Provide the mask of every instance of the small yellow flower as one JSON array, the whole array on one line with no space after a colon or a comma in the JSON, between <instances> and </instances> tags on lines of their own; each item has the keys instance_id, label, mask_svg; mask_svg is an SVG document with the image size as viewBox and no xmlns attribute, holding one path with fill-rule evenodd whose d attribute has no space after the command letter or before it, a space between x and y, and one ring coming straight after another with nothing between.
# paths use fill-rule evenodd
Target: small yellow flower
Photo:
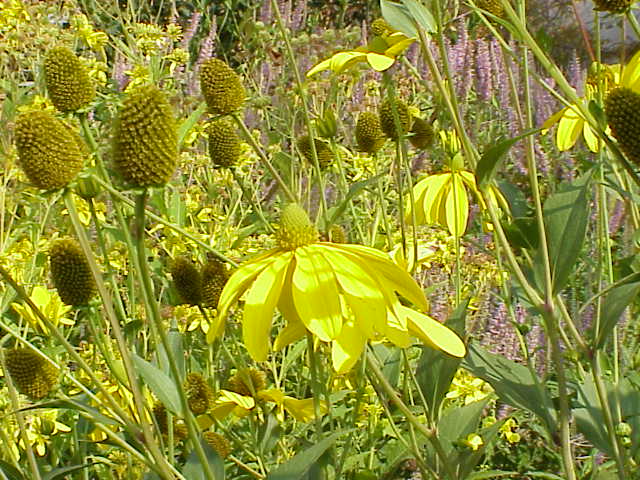
<instances>
[{"instance_id":1,"label":"small yellow flower","mask_svg":"<svg viewBox=\"0 0 640 480\"><path fill-rule=\"evenodd\" d=\"M511 444L518 443L521 438L520 434L514 431L518 426L516 422L513 418L508 418L499 429L500 434L503 438L507 440L507 442Z\"/></svg>"},{"instance_id":2,"label":"small yellow flower","mask_svg":"<svg viewBox=\"0 0 640 480\"><path fill-rule=\"evenodd\" d=\"M470 448L474 451L478 450L484 443L484 442L481 436L476 433L471 433L461 442Z\"/></svg>"},{"instance_id":3,"label":"small yellow flower","mask_svg":"<svg viewBox=\"0 0 640 480\"><path fill-rule=\"evenodd\" d=\"M93 50L99 50L103 48L109 40L107 34L101 31L96 31L90 23L85 15L80 14L73 17L71 24L76 31L76 36Z\"/></svg>"},{"instance_id":4,"label":"small yellow flower","mask_svg":"<svg viewBox=\"0 0 640 480\"><path fill-rule=\"evenodd\" d=\"M454 400L459 399L465 405L484 399L493 392L493 390L490 385L481 379L473 376L467 371L463 369L459 369L456 373L449 389L446 395L446 399Z\"/></svg>"}]
</instances>

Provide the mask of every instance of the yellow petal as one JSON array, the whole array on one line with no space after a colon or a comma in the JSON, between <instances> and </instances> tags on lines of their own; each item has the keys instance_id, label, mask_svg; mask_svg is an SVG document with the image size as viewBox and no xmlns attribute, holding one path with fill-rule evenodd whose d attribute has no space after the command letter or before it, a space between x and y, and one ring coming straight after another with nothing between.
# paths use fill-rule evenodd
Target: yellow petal
<instances>
[{"instance_id":1,"label":"yellow petal","mask_svg":"<svg viewBox=\"0 0 640 480\"><path fill-rule=\"evenodd\" d=\"M446 196L452 176L451 172L435 175L434 181L432 186L427 191L424 197L423 203L423 207L427 224L438 224L445 225L442 221L440 213L445 202Z\"/></svg>"},{"instance_id":2,"label":"yellow petal","mask_svg":"<svg viewBox=\"0 0 640 480\"><path fill-rule=\"evenodd\" d=\"M307 331L305 325L300 321L288 321L287 325L280 331L275 340L273 347L275 351L279 351L288 345L297 341L304 337Z\"/></svg>"},{"instance_id":3,"label":"yellow petal","mask_svg":"<svg viewBox=\"0 0 640 480\"><path fill-rule=\"evenodd\" d=\"M566 107L559 111L554 114L545 121L542 126L541 133L543 135L545 135L551 127L557 123L564 115L567 109Z\"/></svg>"},{"instance_id":4,"label":"yellow petal","mask_svg":"<svg viewBox=\"0 0 640 480\"><path fill-rule=\"evenodd\" d=\"M624 67L624 69L621 80L621 85L629 88L633 88L640 80L640 49Z\"/></svg>"},{"instance_id":5,"label":"yellow petal","mask_svg":"<svg viewBox=\"0 0 640 480\"><path fill-rule=\"evenodd\" d=\"M464 343L456 333L438 321L426 315L406 307L402 306L401 307L407 317L409 331L432 348L436 348L456 357L463 357L466 353L466 348Z\"/></svg>"},{"instance_id":6,"label":"yellow petal","mask_svg":"<svg viewBox=\"0 0 640 480\"><path fill-rule=\"evenodd\" d=\"M284 399L284 394L281 390L276 388L271 388L273 389L262 390L258 393L258 397L262 400L273 402L279 405L283 403Z\"/></svg>"},{"instance_id":7,"label":"yellow petal","mask_svg":"<svg viewBox=\"0 0 640 480\"><path fill-rule=\"evenodd\" d=\"M581 131L584 120L572 109L568 108L559 122L556 134L556 143L559 150L564 151L568 150L574 146Z\"/></svg>"},{"instance_id":8,"label":"yellow petal","mask_svg":"<svg viewBox=\"0 0 640 480\"><path fill-rule=\"evenodd\" d=\"M466 229L468 218L468 210L469 208L467 194L462 180L458 174L453 174L453 181L446 200L446 224L451 234L458 237L463 235Z\"/></svg>"},{"instance_id":9,"label":"yellow petal","mask_svg":"<svg viewBox=\"0 0 640 480\"><path fill-rule=\"evenodd\" d=\"M267 359L270 343L270 336L274 309L279 299L287 268L289 267L293 252L289 251L277 256L258 276L249 290L246 297L243 318L243 340L248 352L257 363Z\"/></svg>"},{"instance_id":10,"label":"yellow petal","mask_svg":"<svg viewBox=\"0 0 640 480\"><path fill-rule=\"evenodd\" d=\"M405 222L412 222L412 211L415 211L416 223L420 225L425 223L424 209L422 208L424 196L430 183L427 180L431 177L426 177L416 183L413 187L413 200L415 205L410 204L411 196L407 194L406 199L407 208L405 210Z\"/></svg>"},{"instance_id":11,"label":"yellow petal","mask_svg":"<svg viewBox=\"0 0 640 480\"><path fill-rule=\"evenodd\" d=\"M323 249L322 253L333 268L338 283L345 299L355 317L363 321L359 322L367 337L373 336L375 330L380 331L386 320L386 303L377 283L368 272L362 269L359 264L346 255L331 249Z\"/></svg>"},{"instance_id":12,"label":"yellow petal","mask_svg":"<svg viewBox=\"0 0 640 480\"><path fill-rule=\"evenodd\" d=\"M255 259L244 264L234 271L227 282L220 296L218 305L216 318L213 320L212 325L207 334L207 341L210 343L223 334L227 312L235 302L236 303L249 286L254 280L273 260L273 255L275 255L280 251L275 249L269 251Z\"/></svg>"},{"instance_id":13,"label":"yellow petal","mask_svg":"<svg viewBox=\"0 0 640 480\"><path fill-rule=\"evenodd\" d=\"M297 421L304 422L309 422L315 419L314 399L311 398L307 399L299 400L289 396L284 396L283 403L284 407ZM321 401L320 404L320 413L325 415L328 411L326 403Z\"/></svg>"},{"instance_id":14,"label":"yellow petal","mask_svg":"<svg viewBox=\"0 0 640 480\"><path fill-rule=\"evenodd\" d=\"M330 67L332 71L336 73L340 73L344 70L353 65L359 62L366 60L367 55L365 53L352 51L342 52L337 53L330 58L331 62Z\"/></svg>"},{"instance_id":15,"label":"yellow petal","mask_svg":"<svg viewBox=\"0 0 640 480\"><path fill-rule=\"evenodd\" d=\"M387 315L387 321L385 335L388 339L390 341L400 348L406 348L410 346L411 340L408 328L407 319L405 315L399 315L401 305L396 301L393 308L389 309Z\"/></svg>"},{"instance_id":16,"label":"yellow petal","mask_svg":"<svg viewBox=\"0 0 640 480\"><path fill-rule=\"evenodd\" d=\"M252 409L255 405L255 401L252 397L239 394L238 393L226 390L220 390L220 394L217 400L216 399L216 404L231 403L246 409Z\"/></svg>"},{"instance_id":17,"label":"yellow petal","mask_svg":"<svg viewBox=\"0 0 640 480\"><path fill-rule=\"evenodd\" d=\"M358 263L360 267L379 283L383 288L389 291L395 291L421 308L426 310L429 306L423 291L409 274L390 260L386 255L370 247L352 244L324 244L322 245L348 254L350 258Z\"/></svg>"},{"instance_id":18,"label":"yellow petal","mask_svg":"<svg viewBox=\"0 0 640 480\"><path fill-rule=\"evenodd\" d=\"M593 131L588 123L584 121L583 132L583 136L586 144L590 151L597 153L600 149L600 143L601 143L600 139Z\"/></svg>"},{"instance_id":19,"label":"yellow petal","mask_svg":"<svg viewBox=\"0 0 640 480\"><path fill-rule=\"evenodd\" d=\"M366 54L366 58L371 67L375 70L380 72L386 70L392 66L395 61L394 57L371 52Z\"/></svg>"},{"instance_id":20,"label":"yellow petal","mask_svg":"<svg viewBox=\"0 0 640 480\"><path fill-rule=\"evenodd\" d=\"M367 338L359 327L352 321L346 321L343 326L339 336L332 343L332 360L335 371L339 374L343 374L347 372L353 367L360 357L365 347Z\"/></svg>"},{"instance_id":21,"label":"yellow petal","mask_svg":"<svg viewBox=\"0 0 640 480\"><path fill-rule=\"evenodd\" d=\"M306 77L308 78L317 73L326 70L330 68L332 59L330 58L320 62L313 67L307 72Z\"/></svg>"},{"instance_id":22,"label":"yellow petal","mask_svg":"<svg viewBox=\"0 0 640 480\"><path fill-rule=\"evenodd\" d=\"M390 47L385 51L385 55L396 57L405 50L412 44L415 42L415 38L405 38L395 37L389 36L386 40ZM403 34L400 35L404 36Z\"/></svg>"},{"instance_id":23,"label":"yellow petal","mask_svg":"<svg viewBox=\"0 0 640 480\"><path fill-rule=\"evenodd\" d=\"M324 341L330 341L337 337L342 327L342 316L337 284L331 266L322 255L315 250L320 246L316 244L297 248L295 252L296 264L292 280L293 301L297 312L305 326L315 335Z\"/></svg>"}]
</instances>

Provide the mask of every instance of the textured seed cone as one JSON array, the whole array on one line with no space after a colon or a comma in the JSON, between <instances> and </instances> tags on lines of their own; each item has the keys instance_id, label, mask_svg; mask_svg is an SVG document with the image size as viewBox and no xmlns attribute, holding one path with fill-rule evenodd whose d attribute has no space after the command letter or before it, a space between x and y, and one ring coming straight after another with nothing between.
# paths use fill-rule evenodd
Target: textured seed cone
<instances>
[{"instance_id":1,"label":"textured seed cone","mask_svg":"<svg viewBox=\"0 0 640 480\"><path fill-rule=\"evenodd\" d=\"M213 392L205 379L201 374L195 373L191 373L186 376L184 387L189 407L192 412L197 415L205 413L209 408L213 400Z\"/></svg>"},{"instance_id":2,"label":"textured seed cone","mask_svg":"<svg viewBox=\"0 0 640 480\"><path fill-rule=\"evenodd\" d=\"M171 178L177 165L178 155L176 122L171 108L163 92L153 85L147 85L139 88L128 94L119 113L115 128L113 153L116 167L126 182L135 187L162 186Z\"/></svg>"},{"instance_id":3,"label":"textured seed cone","mask_svg":"<svg viewBox=\"0 0 640 480\"><path fill-rule=\"evenodd\" d=\"M319 165L321 169L325 169L333 162L334 158L333 154L329 146L323 140L315 139L314 141ZM307 161L313 165L313 155L310 138L307 134L298 138L296 143L299 149Z\"/></svg>"},{"instance_id":4,"label":"textured seed cone","mask_svg":"<svg viewBox=\"0 0 640 480\"><path fill-rule=\"evenodd\" d=\"M202 301L202 277L195 264L190 260L185 257L177 257L172 262L170 271L176 289L183 302L192 305L199 305Z\"/></svg>"},{"instance_id":5,"label":"textured seed cone","mask_svg":"<svg viewBox=\"0 0 640 480\"><path fill-rule=\"evenodd\" d=\"M152 409L152 412L158 425L160 432L164 434L168 434L168 417L167 413L166 408L162 403L155 403Z\"/></svg>"},{"instance_id":6,"label":"textured seed cone","mask_svg":"<svg viewBox=\"0 0 640 480\"><path fill-rule=\"evenodd\" d=\"M216 167L230 167L235 165L238 161L240 154L240 138L234 125L233 121L227 118L211 121L208 126L207 131L209 138L209 154L213 164Z\"/></svg>"},{"instance_id":7,"label":"textured seed cone","mask_svg":"<svg viewBox=\"0 0 640 480\"><path fill-rule=\"evenodd\" d=\"M640 94L636 93L628 88L621 87L615 89L610 92L605 101L605 111L609 125L613 135L619 143L621 149L631 161L640 164Z\"/></svg>"},{"instance_id":8,"label":"textured seed cone","mask_svg":"<svg viewBox=\"0 0 640 480\"><path fill-rule=\"evenodd\" d=\"M14 132L19 164L32 184L39 188L47 190L62 188L71 182L82 168L83 164L83 153L81 149L82 141L77 133L66 124L49 113L42 111L33 111L20 114L17 119Z\"/></svg>"},{"instance_id":9,"label":"textured seed cone","mask_svg":"<svg viewBox=\"0 0 640 480\"><path fill-rule=\"evenodd\" d=\"M279 246L285 250L295 250L296 248L314 243L318 240L318 231L310 221L305 211L298 204L292 203L284 207L280 216L280 227L276 234L276 239Z\"/></svg>"},{"instance_id":10,"label":"textured seed cone","mask_svg":"<svg viewBox=\"0 0 640 480\"><path fill-rule=\"evenodd\" d=\"M218 259L214 258L207 261L203 267L201 272L202 278L202 302L204 306L212 308L217 307L220 295L229 277L229 274L223 262Z\"/></svg>"},{"instance_id":11,"label":"textured seed cone","mask_svg":"<svg viewBox=\"0 0 640 480\"><path fill-rule=\"evenodd\" d=\"M241 107L245 98L245 91L240 79L236 72L223 61L215 58L211 58L202 64L200 71L200 84L201 90L209 109L209 112L216 115L226 115L232 113Z\"/></svg>"},{"instance_id":12,"label":"textured seed cone","mask_svg":"<svg viewBox=\"0 0 640 480\"><path fill-rule=\"evenodd\" d=\"M393 111L393 104L391 100L386 100L380 105L379 114L381 129L387 137L394 141L398 139L398 131L396 127L394 114ZM405 134L410 130L411 124L411 116L407 105L401 100L395 100L395 106L401 130L401 134Z\"/></svg>"},{"instance_id":13,"label":"textured seed cone","mask_svg":"<svg viewBox=\"0 0 640 480\"><path fill-rule=\"evenodd\" d=\"M58 374L58 370L52 365L31 350L24 348L18 348L5 351L5 357L8 373L13 381L18 391L23 394L34 400L40 399L46 396L53 388L57 380Z\"/></svg>"},{"instance_id":14,"label":"textured seed cone","mask_svg":"<svg viewBox=\"0 0 640 480\"><path fill-rule=\"evenodd\" d=\"M75 54L66 47L55 47L47 52L44 63L44 76L49 97L56 108L63 112L76 111L88 105L95 97L96 91L86 69Z\"/></svg>"},{"instance_id":15,"label":"textured seed cone","mask_svg":"<svg viewBox=\"0 0 640 480\"><path fill-rule=\"evenodd\" d=\"M266 375L263 371L253 368L244 368L239 370L233 376L228 379L227 390L246 396L252 396L251 390L248 381L250 381L254 391L257 392L266 388Z\"/></svg>"},{"instance_id":16,"label":"textured seed cone","mask_svg":"<svg viewBox=\"0 0 640 480\"><path fill-rule=\"evenodd\" d=\"M423 150L429 148L433 143L435 137L435 133L431 123L421 118L414 118L411 130L412 135L409 138L412 145L417 149Z\"/></svg>"},{"instance_id":17,"label":"textured seed cone","mask_svg":"<svg viewBox=\"0 0 640 480\"><path fill-rule=\"evenodd\" d=\"M329 231L329 238L331 242L336 243L347 243L347 237L346 232L342 226L334 224L331 227Z\"/></svg>"},{"instance_id":18,"label":"textured seed cone","mask_svg":"<svg viewBox=\"0 0 640 480\"><path fill-rule=\"evenodd\" d=\"M600 11L605 11L613 13L624 13L629 9L632 4L634 0L594 0L595 10Z\"/></svg>"},{"instance_id":19,"label":"textured seed cone","mask_svg":"<svg viewBox=\"0 0 640 480\"><path fill-rule=\"evenodd\" d=\"M477 7L485 10L493 15L497 17L502 17L504 13L504 10L500 0L477 0L476 3Z\"/></svg>"},{"instance_id":20,"label":"textured seed cone","mask_svg":"<svg viewBox=\"0 0 640 480\"><path fill-rule=\"evenodd\" d=\"M206 443L223 459L227 457L231 452L232 450L230 442L223 436L217 433L208 431L203 433L203 437Z\"/></svg>"},{"instance_id":21,"label":"textured seed cone","mask_svg":"<svg viewBox=\"0 0 640 480\"><path fill-rule=\"evenodd\" d=\"M87 304L96 293L96 286L87 260L80 246L74 239L64 238L54 241L49 250L49 257L52 281L62 301L68 305L78 306Z\"/></svg>"},{"instance_id":22,"label":"textured seed cone","mask_svg":"<svg viewBox=\"0 0 640 480\"><path fill-rule=\"evenodd\" d=\"M370 27L370 31L373 36L383 36L393 32L393 30L387 22L382 18L378 18L371 23Z\"/></svg>"},{"instance_id":23,"label":"textured seed cone","mask_svg":"<svg viewBox=\"0 0 640 480\"><path fill-rule=\"evenodd\" d=\"M357 145L359 150L370 154L376 153L383 145L385 141L384 135L382 131L378 115L372 112L362 112L359 116L356 124L355 133Z\"/></svg>"}]
</instances>

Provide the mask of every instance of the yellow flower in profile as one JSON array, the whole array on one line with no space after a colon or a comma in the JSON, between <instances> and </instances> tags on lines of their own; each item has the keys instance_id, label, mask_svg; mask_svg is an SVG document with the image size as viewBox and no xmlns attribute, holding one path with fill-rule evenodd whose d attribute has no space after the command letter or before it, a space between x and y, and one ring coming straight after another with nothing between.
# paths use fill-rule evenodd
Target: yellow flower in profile
<instances>
[{"instance_id":1,"label":"yellow flower in profile","mask_svg":"<svg viewBox=\"0 0 640 480\"><path fill-rule=\"evenodd\" d=\"M415 38L411 38L400 32L393 30L390 26L380 35L376 35L364 46L358 47L354 50L338 52L328 59L323 60L307 72L306 76L310 77L322 71L329 69L335 73L341 73L347 69L359 63L366 62L376 71L383 71L388 69L395 63L396 57L406 50L415 40Z\"/></svg>"},{"instance_id":2,"label":"yellow flower in profile","mask_svg":"<svg viewBox=\"0 0 640 480\"><path fill-rule=\"evenodd\" d=\"M593 100L599 101L600 97L605 97L609 91L617 87L625 87L640 93L640 49L623 69L620 64L608 65L595 62L591 65L587 79L584 86L585 94L582 100L585 104ZM558 124L556 132L555 141L557 148L561 151L566 151L573 148L581 134L589 150L595 153L599 151L602 146L602 141L592 127L581 114L577 104L574 103L562 109L546 120L542 127L542 135L546 134L553 125Z\"/></svg>"},{"instance_id":3,"label":"yellow flower in profile","mask_svg":"<svg viewBox=\"0 0 640 480\"><path fill-rule=\"evenodd\" d=\"M521 438L520 434L513 430L518 428L516 421L512 418L508 418L499 429L500 434L507 442L511 444L518 443Z\"/></svg>"},{"instance_id":4,"label":"yellow flower in profile","mask_svg":"<svg viewBox=\"0 0 640 480\"><path fill-rule=\"evenodd\" d=\"M277 247L240 266L229 278L219 300L217 315L206 337L210 343L223 333L226 316L233 305L246 293L243 315L243 339L248 352L255 361L266 361L270 349L273 314L276 306L288 324L276 338L274 347L278 349L303 337L307 331L320 340L331 343L333 366L340 373L348 371L360 357L368 340L388 340L400 347L409 347L413 334L425 343L456 357L463 357L466 352L464 343L454 332L430 317L401 304L398 294L424 311L428 306L424 293L407 272L395 264L385 253L366 246L318 242L318 233L300 206L291 203L283 209L277 234Z\"/></svg>"},{"instance_id":5,"label":"yellow flower in profile","mask_svg":"<svg viewBox=\"0 0 640 480\"><path fill-rule=\"evenodd\" d=\"M476 433L471 433L461 442L465 445L470 448L474 451L478 450L484 443L484 442L481 436Z\"/></svg>"}]
</instances>

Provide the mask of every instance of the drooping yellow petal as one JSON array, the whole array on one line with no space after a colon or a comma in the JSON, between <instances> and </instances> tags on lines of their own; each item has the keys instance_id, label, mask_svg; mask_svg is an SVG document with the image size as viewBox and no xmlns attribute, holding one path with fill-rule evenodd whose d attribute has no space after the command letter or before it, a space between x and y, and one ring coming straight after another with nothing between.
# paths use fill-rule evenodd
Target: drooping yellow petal
<instances>
[{"instance_id":1,"label":"drooping yellow petal","mask_svg":"<svg viewBox=\"0 0 640 480\"><path fill-rule=\"evenodd\" d=\"M323 244L325 246L348 254L350 258L358 263L362 269L366 272L380 284L382 288L388 291L395 291L424 310L428 309L428 303L423 291L408 273L391 261L389 257L370 247L352 244Z\"/></svg>"},{"instance_id":2,"label":"drooping yellow petal","mask_svg":"<svg viewBox=\"0 0 640 480\"><path fill-rule=\"evenodd\" d=\"M461 177L457 174L453 174L453 181L446 200L446 224L451 234L458 237L463 235L466 229L468 218L468 210L469 208L467 194Z\"/></svg>"},{"instance_id":3,"label":"drooping yellow petal","mask_svg":"<svg viewBox=\"0 0 640 480\"><path fill-rule=\"evenodd\" d=\"M349 67L359 62L366 60L367 54L361 52L351 51L341 52L337 53L330 58L331 62L330 67L332 71L336 73L340 73Z\"/></svg>"},{"instance_id":4,"label":"drooping yellow petal","mask_svg":"<svg viewBox=\"0 0 640 480\"><path fill-rule=\"evenodd\" d=\"M426 177L416 183L413 187L413 197L414 205L411 204L411 195L406 195L406 202L407 206L405 210L405 222L412 222L412 212L415 211L416 223L419 225L426 223L423 206L424 194L425 194L429 185L428 178L431 177Z\"/></svg>"},{"instance_id":5,"label":"drooping yellow petal","mask_svg":"<svg viewBox=\"0 0 640 480\"><path fill-rule=\"evenodd\" d=\"M267 359L270 343L270 335L274 310L279 299L287 270L294 252L288 251L276 257L257 277L247 293L243 316L243 340L248 352L257 363Z\"/></svg>"},{"instance_id":6,"label":"drooping yellow petal","mask_svg":"<svg viewBox=\"0 0 640 480\"><path fill-rule=\"evenodd\" d=\"M443 173L430 176L431 181L429 186L423 197L423 210L426 224L435 224L439 223L438 213L439 209L439 205L442 200L445 191L451 179L451 173Z\"/></svg>"},{"instance_id":7,"label":"drooping yellow petal","mask_svg":"<svg viewBox=\"0 0 640 480\"><path fill-rule=\"evenodd\" d=\"M342 327L342 315L336 280L331 266L322 255L317 252L319 244L313 244L295 249L296 266L293 274L292 285L293 301L297 312L305 326L315 335L324 341L330 341L338 336Z\"/></svg>"},{"instance_id":8,"label":"drooping yellow petal","mask_svg":"<svg viewBox=\"0 0 640 480\"><path fill-rule=\"evenodd\" d=\"M371 52L366 54L366 58L370 66L375 70L380 72L386 70L392 66L395 61L395 57Z\"/></svg>"},{"instance_id":9,"label":"drooping yellow petal","mask_svg":"<svg viewBox=\"0 0 640 480\"><path fill-rule=\"evenodd\" d=\"M557 123L564 115L566 110L567 110L567 106L554 114L545 121L542 126L541 133L543 135L545 135L551 127Z\"/></svg>"},{"instance_id":10,"label":"drooping yellow petal","mask_svg":"<svg viewBox=\"0 0 640 480\"><path fill-rule=\"evenodd\" d=\"M275 351L279 351L288 345L301 339L306 335L307 330L304 324L299 320L297 321L288 321L286 325L278 334L274 342L273 348Z\"/></svg>"},{"instance_id":11,"label":"drooping yellow petal","mask_svg":"<svg viewBox=\"0 0 640 480\"><path fill-rule=\"evenodd\" d=\"M572 109L568 107L558 124L556 135L556 143L559 150L564 151L571 149L575 144L581 131L584 120Z\"/></svg>"},{"instance_id":12,"label":"drooping yellow petal","mask_svg":"<svg viewBox=\"0 0 640 480\"><path fill-rule=\"evenodd\" d=\"M332 343L332 360L335 371L339 374L343 374L347 372L353 367L360 357L366 344L367 338L359 327L360 324L356 325L353 321L350 320L344 323L340 335Z\"/></svg>"},{"instance_id":13,"label":"drooping yellow petal","mask_svg":"<svg viewBox=\"0 0 640 480\"><path fill-rule=\"evenodd\" d=\"M323 248L322 253L331 265L344 297L355 317L366 320L360 323L368 337L373 336L375 330L380 331L386 320L386 307L385 299L380 290L378 285L368 272L362 269L359 264L349 257L331 249Z\"/></svg>"},{"instance_id":14,"label":"drooping yellow petal","mask_svg":"<svg viewBox=\"0 0 640 480\"><path fill-rule=\"evenodd\" d=\"M315 74L328 69L330 68L332 59L330 58L320 62L307 72L306 77L308 78Z\"/></svg>"},{"instance_id":15,"label":"drooping yellow petal","mask_svg":"<svg viewBox=\"0 0 640 480\"><path fill-rule=\"evenodd\" d=\"M387 319L386 328L384 335L386 338L400 348L406 348L410 346L411 342L411 338L408 329L407 319L405 315L401 314L400 305L396 298L391 299L392 301L392 307L387 312Z\"/></svg>"},{"instance_id":16,"label":"drooping yellow petal","mask_svg":"<svg viewBox=\"0 0 640 480\"><path fill-rule=\"evenodd\" d=\"M315 419L314 402L313 398L299 400L289 396L284 396L283 403L284 407L297 421L304 422L309 422ZM320 403L320 414L324 415L328 412L328 408L326 402L322 401Z\"/></svg>"},{"instance_id":17,"label":"drooping yellow petal","mask_svg":"<svg viewBox=\"0 0 640 480\"><path fill-rule=\"evenodd\" d=\"M591 152L596 153L600 150L601 145L601 141L599 137L595 134L588 123L584 121L583 130L583 136L586 144Z\"/></svg>"},{"instance_id":18,"label":"drooping yellow petal","mask_svg":"<svg viewBox=\"0 0 640 480\"><path fill-rule=\"evenodd\" d=\"M385 54L393 57L397 56L405 50L412 44L415 42L415 38L403 38L397 37L392 39L390 35L386 40L389 45L391 45L385 52Z\"/></svg>"},{"instance_id":19,"label":"drooping yellow petal","mask_svg":"<svg viewBox=\"0 0 640 480\"><path fill-rule=\"evenodd\" d=\"M432 347L443 351L455 357L463 357L466 353L466 348L464 343L456 333L438 321L426 315L406 307L401 306L407 317L409 331L420 339L426 344Z\"/></svg>"},{"instance_id":20,"label":"drooping yellow petal","mask_svg":"<svg viewBox=\"0 0 640 480\"><path fill-rule=\"evenodd\" d=\"M216 401L216 404L221 403L233 403L236 405L246 409L252 409L255 405L255 401L252 397L248 396L242 395L238 393L222 389L220 392L219 396Z\"/></svg>"},{"instance_id":21,"label":"drooping yellow petal","mask_svg":"<svg viewBox=\"0 0 640 480\"><path fill-rule=\"evenodd\" d=\"M270 389L262 390L258 392L258 396L261 400L273 402L279 405L283 403L285 397L283 391L277 388L272 388Z\"/></svg>"},{"instance_id":22,"label":"drooping yellow petal","mask_svg":"<svg viewBox=\"0 0 640 480\"><path fill-rule=\"evenodd\" d=\"M624 68L621 80L621 86L627 87L633 89L638 86L640 86L640 50L638 50L627 64L622 68Z\"/></svg>"},{"instance_id":23,"label":"drooping yellow petal","mask_svg":"<svg viewBox=\"0 0 640 480\"><path fill-rule=\"evenodd\" d=\"M220 296L216 317L211 327L207 333L207 341L210 343L223 334L227 314L232 305L237 302L249 286L262 271L273 261L272 257L280 251L275 249L269 251L255 259L244 264L235 270L227 282Z\"/></svg>"}]
</instances>

